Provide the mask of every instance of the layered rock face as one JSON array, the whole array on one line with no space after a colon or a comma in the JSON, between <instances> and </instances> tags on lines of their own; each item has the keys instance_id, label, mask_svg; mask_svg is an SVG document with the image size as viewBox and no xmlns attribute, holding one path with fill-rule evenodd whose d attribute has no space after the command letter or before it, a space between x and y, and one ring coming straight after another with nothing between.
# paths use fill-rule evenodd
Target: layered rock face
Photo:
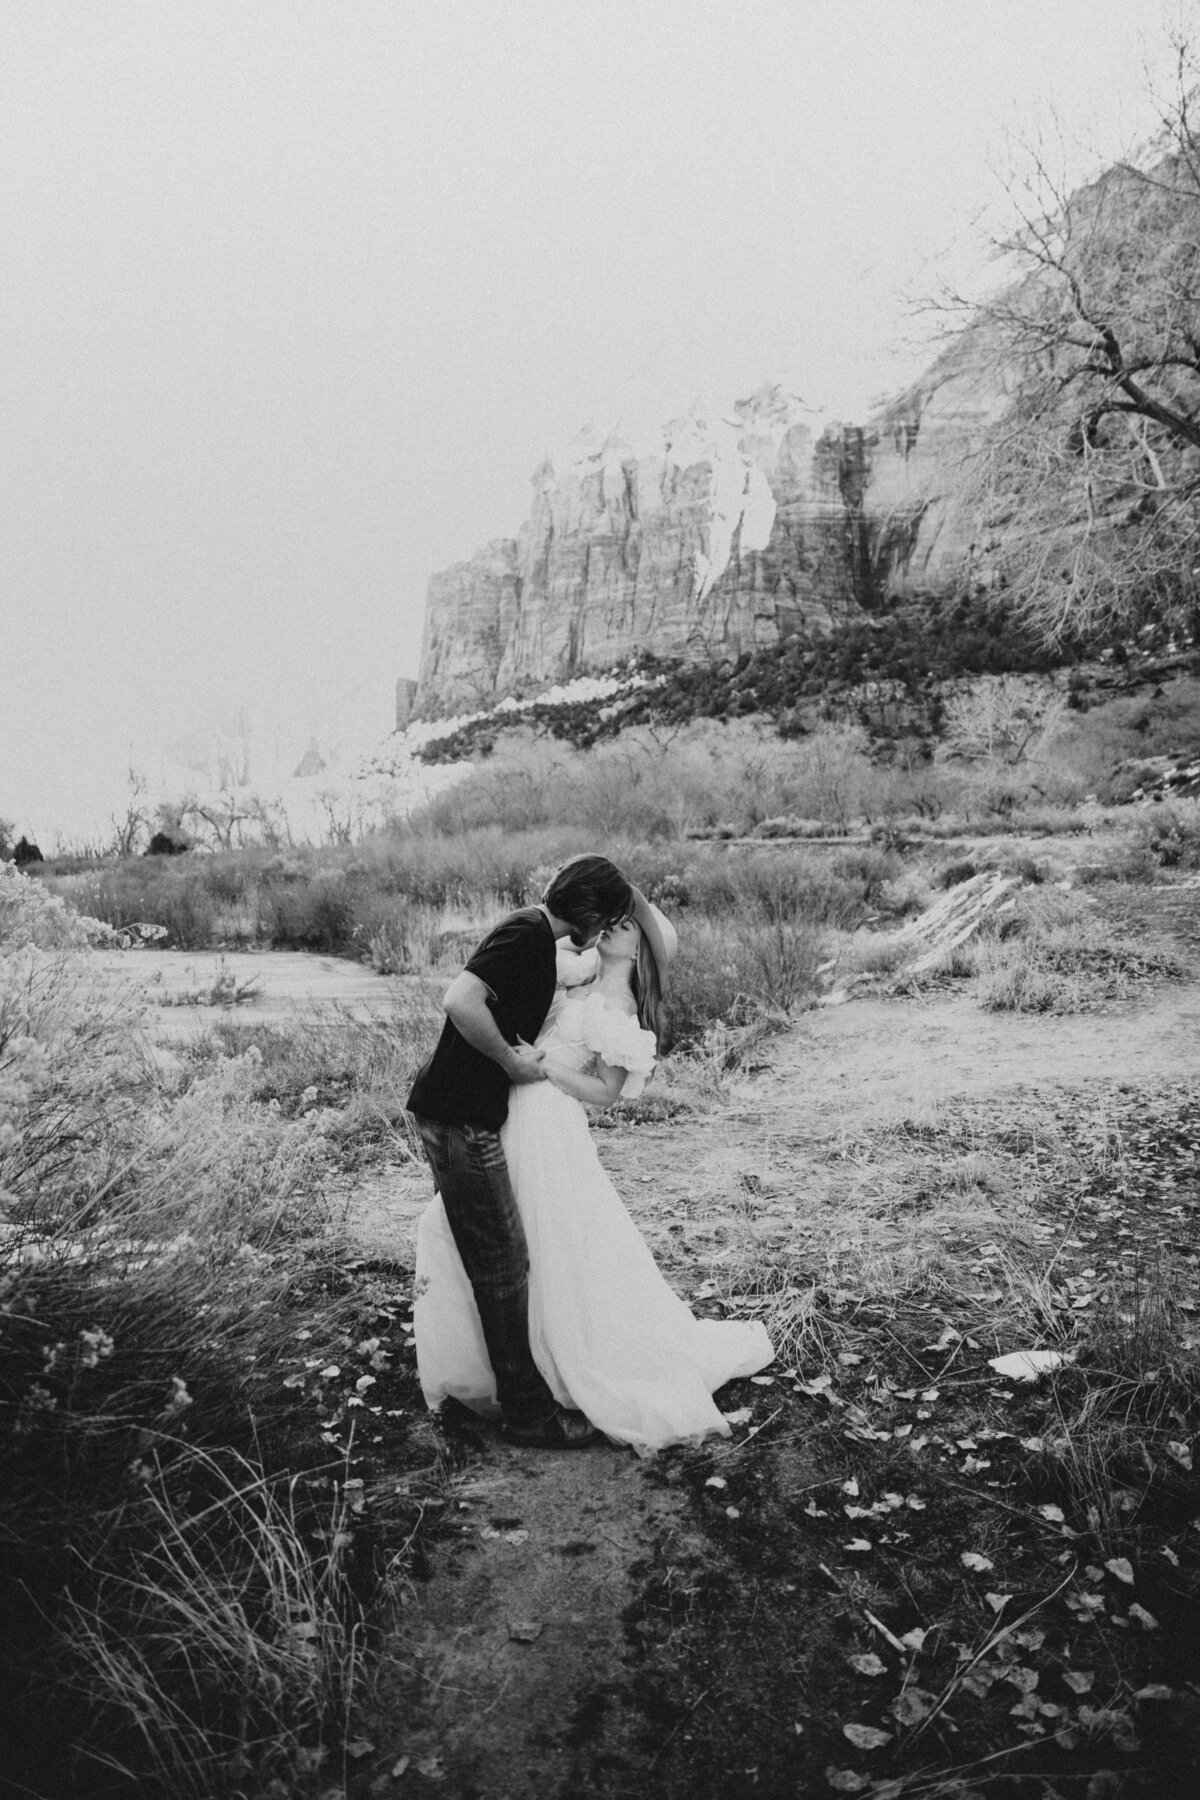
<instances>
[{"instance_id":1,"label":"layered rock face","mask_svg":"<svg viewBox=\"0 0 1200 1800\"><path fill-rule=\"evenodd\" d=\"M611 668L638 650L679 658L724 658L775 643L799 629L829 630L872 611L889 595L907 596L955 582L972 555L970 520L957 500L964 449L997 404L997 390L960 363L943 365L865 428L821 426L800 400L770 386L718 417L690 414L665 428L661 450L642 456L619 437L581 436L561 466L547 462L534 474L532 512L516 540L500 540L430 580L415 715L428 717L485 707L505 696Z\"/></svg>"}]
</instances>

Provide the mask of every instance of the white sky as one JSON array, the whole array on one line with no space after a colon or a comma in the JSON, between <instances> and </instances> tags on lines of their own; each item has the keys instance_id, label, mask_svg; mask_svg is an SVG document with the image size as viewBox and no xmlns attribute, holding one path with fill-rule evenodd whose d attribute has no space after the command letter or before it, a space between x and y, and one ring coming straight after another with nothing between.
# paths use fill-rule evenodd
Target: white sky
<instances>
[{"instance_id":1,"label":"white sky","mask_svg":"<svg viewBox=\"0 0 1200 1800\"><path fill-rule=\"evenodd\" d=\"M0 813L49 841L83 831L121 799L126 773L191 721L241 704L295 722L301 750L310 717L349 709L367 741L390 728L394 676L416 673L426 578L524 519L533 466L586 423L669 416L700 395L729 399L778 374L812 402L848 418L913 367L903 295L931 284L940 256L968 257L973 215L994 199L1004 134L1054 105L1071 132L1111 155L1148 131L1140 64L1163 50L1167 0L443 0L0 0Z\"/></svg>"}]
</instances>

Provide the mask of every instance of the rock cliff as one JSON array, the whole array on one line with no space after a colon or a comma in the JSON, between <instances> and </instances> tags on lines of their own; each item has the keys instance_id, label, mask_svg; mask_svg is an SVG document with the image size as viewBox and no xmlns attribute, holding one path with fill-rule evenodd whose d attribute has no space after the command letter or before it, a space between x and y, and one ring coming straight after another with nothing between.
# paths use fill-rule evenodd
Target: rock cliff
<instances>
[{"instance_id":1,"label":"rock cliff","mask_svg":"<svg viewBox=\"0 0 1200 1800\"><path fill-rule=\"evenodd\" d=\"M561 463L546 462L534 473L531 515L515 540L500 540L430 579L415 715L427 717L490 705L501 697L613 667L637 650L677 658L726 658L775 644L800 628L831 630L876 609L887 599L947 588L973 569L971 521L960 494L963 453L1001 397L995 377L961 356L937 364L928 376L864 427L823 426L797 398L769 385L720 416L692 412L664 428L661 447L642 455L618 435L582 434Z\"/></svg>"}]
</instances>

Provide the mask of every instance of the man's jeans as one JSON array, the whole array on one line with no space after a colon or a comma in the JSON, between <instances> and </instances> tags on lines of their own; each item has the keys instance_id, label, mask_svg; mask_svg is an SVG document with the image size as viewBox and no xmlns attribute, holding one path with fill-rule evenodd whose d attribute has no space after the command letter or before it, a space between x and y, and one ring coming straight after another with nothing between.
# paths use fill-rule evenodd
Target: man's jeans
<instances>
[{"instance_id":1,"label":"man's jeans","mask_svg":"<svg viewBox=\"0 0 1200 1800\"><path fill-rule=\"evenodd\" d=\"M556 1403L531 1354L528 1325L528 1249L498 1132L468 1124L455 1125L419 1116L415 1118L461 1259L471 1284L505 1422L520 1427L541 1423L554 1412Z\"/></svg>"}]
</instances>

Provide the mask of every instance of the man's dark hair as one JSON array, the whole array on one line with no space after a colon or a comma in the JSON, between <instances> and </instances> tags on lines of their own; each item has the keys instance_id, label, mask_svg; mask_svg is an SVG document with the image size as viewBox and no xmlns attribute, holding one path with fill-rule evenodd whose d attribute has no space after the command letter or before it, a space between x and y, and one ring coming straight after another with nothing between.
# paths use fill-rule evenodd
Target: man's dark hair
<instances>
[{"instance_id":1,"label":"man's dark hair","mask_svg":"<svg viewBox=\"0 0 1200 1800\"><path fill-rule=\"evenodd\" d=\"M597 855L584 854L572 858L557 871L544 893L543 902L552 914L574 926L614 923L625 915L632 903L632 890L629 882L609 860Z\"/></svg>"}]
</instances>

